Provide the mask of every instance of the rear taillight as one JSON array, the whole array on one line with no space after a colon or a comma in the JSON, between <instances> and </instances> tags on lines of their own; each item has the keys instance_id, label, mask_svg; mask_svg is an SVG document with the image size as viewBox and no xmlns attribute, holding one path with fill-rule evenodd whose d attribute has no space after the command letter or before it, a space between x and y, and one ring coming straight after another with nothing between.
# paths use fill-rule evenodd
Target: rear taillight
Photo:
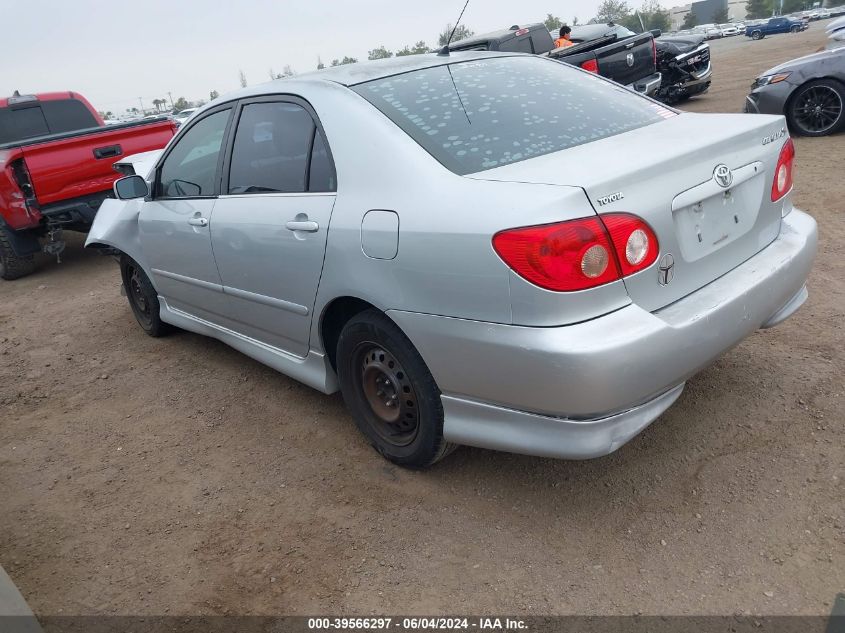
<instances>
[{"instance_id":1,"label":"rear taillight","mask_svg":"<svg viewBox=\"0 0 845 633\"><path fill-rule=\"evenodd\" d=\"M653 37L651 41L653 60L656 67L657 61L657 53L656 42L654 38Z\"/></svg>"},{"instance_id":2,"label":"rear taillight","mask_svg":"<svg viewBox=\"0 0 845 633\"><path fill-rule=\"evenodd\" d=\"M638 217L630 214L614 213L599 216L606 227L611 239L620 268L623 277L633 274L650 266L656 260L659 248L657 238L650 226Z\"/></svg>"},{"instance_id":3,"label":"rear taillight","mask_svg":"<svg viewBox=\"0 0 845 633\"><path fill-rule=\"evenodd\" d=\"M14 180L26 199L33 198L34 196L34 191L28 169L23 159L22 158L14 161L10 166Z\"/></svg>"},{"instance_id":4,"label":"rear taillight","mask_svg":"<svg viewBox=\"0 0 845 633\"><path fill-rule=\"evenodd\" d=\"M521 277L545 289L564 292L582 290L609 283L648 267L655 261L659 248L655 234L643 220L632 215L619 213L581 219L546 225L510 229L497 233L493 238L493 247L502 260Z\"/></svg>"},{"instance_id":5,"label":"rear taillight","mask_svg":"<svg viewBox=\"0 0 845 633\"><path fill-rule=\"evenodd\" d=\"M771 192L771 200L775 202L781 199L791 190L793 182L793 167L795 152L793 141L790 137L783 146L780 153L776 167Z\"/></svg>"},{"instance_id":6,"label":"rear taillight","mask_svg":"<svg viewBox=\"0 0 845 633\"><path fill-rule=\"evenodd\" d=\"M588 59L580 64L580 67L588 72L597 73L599 72L597 60L595 59Z\"/></svg>"}]
</instances>

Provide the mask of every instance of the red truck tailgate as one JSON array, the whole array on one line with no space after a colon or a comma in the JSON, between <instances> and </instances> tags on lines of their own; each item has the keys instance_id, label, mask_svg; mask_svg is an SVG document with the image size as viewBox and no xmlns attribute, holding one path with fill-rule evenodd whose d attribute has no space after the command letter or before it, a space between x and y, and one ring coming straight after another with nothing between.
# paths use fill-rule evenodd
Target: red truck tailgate
<instances>
[{"instance_id":1,"label":"red truck tailgate","mask_svg":"<svg viewBox=\"0 0 845 633\"><path fill-rule=\"evenodd\" d=\"M163 148L175 133L176 127L172 121L164 120L106 127L93 129L89 132L75 132L67 138L53 137L40 142L36 138L21 147L39 205L44 206L57 202L107 190L120 175L111 168L118 157Z\"/></svg>"}]
</instances>

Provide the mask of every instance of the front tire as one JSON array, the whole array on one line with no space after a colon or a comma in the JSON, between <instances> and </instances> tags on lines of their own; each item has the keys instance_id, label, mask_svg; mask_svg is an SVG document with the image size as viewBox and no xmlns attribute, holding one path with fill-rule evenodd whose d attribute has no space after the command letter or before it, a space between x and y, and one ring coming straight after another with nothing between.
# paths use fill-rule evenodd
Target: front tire
<instances>
[{"instance_id":1,"label":"front tire","mask_svg":"<svg viewBox=\"0 0 845 633\"><path fill-rule=\"evenodd\" d=\"M443 411L440 391L422 358L402 331L385 314L373 309L357 314L344 326L337 344L337 372L343 398L359 429L379 453L397 465L412 468L430 467L457 447L443 438Z\"/></svg>"},{"instance_id":2,"label":"front tire","mask_svg":"<svg viewBox=\"0 0 845 633\"><path fill-rule=\"evenodd\" d=\"M137 322L147 334L153 337L160 337L171 331L171 327L160 319L160 305L157 294L145 272L134 260L124 255L120 264L123 283L130 306Z\"/></svg>"},{"instance_id":3,"label":"front tire","mask_svg":"<svg viewBox=\"0 0 845 633\"><path fill-rule=\"evenodd\" d=\"M14 280L28 275L34 272L36 266L33 254L21 257L16 254L4 229L0 227L0 278L7 280Z\"/></svg>"},{"instance_id":4,"label":"front tire","mask_svg":"<svg viewBox=\"0 0 845 633\"><path fill-rule=\"evenodd\" d=\"M831 134L845 128L845 85L835 80L824 79L809 82L798 88L789 101L786 109L786 113L790 128L800 135L815 137Z\"/></svg>"}]
</instances>

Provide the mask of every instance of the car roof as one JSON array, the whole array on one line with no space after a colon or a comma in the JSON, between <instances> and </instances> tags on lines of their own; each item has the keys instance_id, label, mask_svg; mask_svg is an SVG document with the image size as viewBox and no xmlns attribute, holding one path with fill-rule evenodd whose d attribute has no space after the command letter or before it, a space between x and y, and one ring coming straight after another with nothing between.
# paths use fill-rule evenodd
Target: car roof
<instances>
[{"instance_id":1,"label":"car roof","mask_svg":"<svg viewBox=\"0 0 845 633\"><path fill-rule=\"evenodd\" d=\"M287 77L240 89L225 94L198 109L201 112L241 99L284 93L304 93L315 88L339 85L348 87L417 70L482 59L514 57L530 57L534 59L541 59L533 55L511 52L469 51L461 52L451 51L449 55L441 55L434 53L421 54L347 64Z\"/></svg>"}]
</instances>

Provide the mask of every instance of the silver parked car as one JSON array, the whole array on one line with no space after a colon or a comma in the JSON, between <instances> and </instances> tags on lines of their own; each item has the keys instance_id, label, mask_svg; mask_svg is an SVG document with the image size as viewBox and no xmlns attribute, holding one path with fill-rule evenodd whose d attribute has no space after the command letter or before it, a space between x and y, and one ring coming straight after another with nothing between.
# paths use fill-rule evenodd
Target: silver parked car
<instances>
[{"instance_id":1,"label":"silver parked car","mask_svg":"<svg viewBox=\"0 0 845 633\"><path fill-rule=\"evenodd\" d=\"M615 451L676 401L686 380L759 328L776 325L803 304L817 237L814 219L791 206L793 150L782 116L680 114L591 73L551 60L527 55L471 52L414 56L346 66L251 87L217 100L194 115L163 152L148 175L122 178L97 215L86 245L117 251L131 309L145 332L158 337L171 325L213 337L327 394L340 389L362 433L387 459L411 467L429 466L460 444L562 458L589 458Z\"/></svg>"}]
</instances>

